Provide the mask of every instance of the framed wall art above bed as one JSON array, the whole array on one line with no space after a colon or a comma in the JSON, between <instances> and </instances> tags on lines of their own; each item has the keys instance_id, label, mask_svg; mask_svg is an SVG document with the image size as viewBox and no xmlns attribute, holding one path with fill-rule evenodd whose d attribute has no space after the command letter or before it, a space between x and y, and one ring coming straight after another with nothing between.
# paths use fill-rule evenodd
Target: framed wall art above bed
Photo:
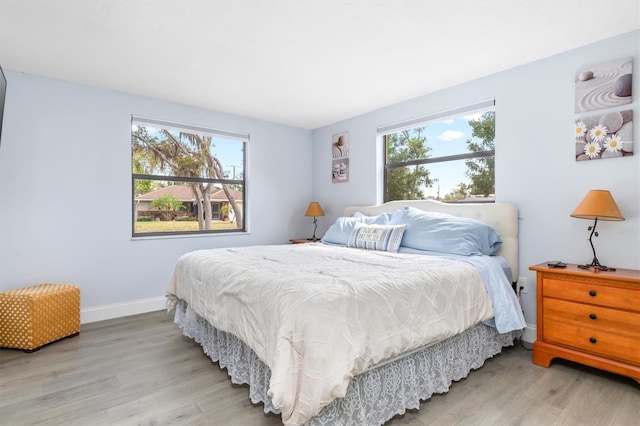
<instances>
[{"instance_id":1,"label":"framed wall art above bed","mask_svg":"<svg viewBox=\"0 0 640 426\"><path fill-rule=\"evenodd\" d=\"M176 308L176 322L221 368L227 368L232 382L249 384L251 402L262 403L265 412L279 413L286 425L382 424L408 408L419 408L420 401L448 390L449 386L512 343L525 326L523 314L499 259L504 259L517 277L517 208L507 204L451 205L425 201L397 201L378 206L348 207L322 241L303 245L278 245L202 250L186 254L178 260L167 293L170 305ZM446 241L434 246L420 246L424 232L433 235L435 222L439 233L446 228ZM335 242L328 241L348 232L350 240ZM364 235L367 244L356 244L355 235Z\"/></svg>"}]
</instances>

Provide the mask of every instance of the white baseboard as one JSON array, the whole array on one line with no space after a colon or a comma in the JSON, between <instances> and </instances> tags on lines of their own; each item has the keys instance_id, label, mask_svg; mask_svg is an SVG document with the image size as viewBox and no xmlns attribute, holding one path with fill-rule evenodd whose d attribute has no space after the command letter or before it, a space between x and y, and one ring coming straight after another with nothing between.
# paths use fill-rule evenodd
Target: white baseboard
<instances>
[{"instance_id":1,"label":"white baseboard","mask_svg":"<svg viewBox=\"0 0 640 426\"><path fill-rule=\"evenodd\" d=\"M527 326L524 330L522 338L523 341L528 343L532 343L536 341L537 339L537 328L535 325L531 325L527 324Z\"/></svg>"},{"instance_id":2,"label":"white baseboard","mask_svg":"<svg viewBox=\"0 0 640 426\"><path fill-rule=\"evenodd\" d=\"M156 297L158 298L141 299L122 303L98 306L81 310L81 323L88 323L127 316L156 311L166 309L166 297Z\"/></svg>"}]
</instances>

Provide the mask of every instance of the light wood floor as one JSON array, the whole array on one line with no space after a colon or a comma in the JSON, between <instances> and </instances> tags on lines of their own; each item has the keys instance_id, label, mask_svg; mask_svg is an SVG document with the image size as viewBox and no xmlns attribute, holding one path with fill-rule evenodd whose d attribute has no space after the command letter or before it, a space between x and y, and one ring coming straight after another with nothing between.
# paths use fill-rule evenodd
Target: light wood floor
<instances>
[{"instance_id":1,"label":"light wood floor","mask_svg":"<svg viewBox=\"0 0 640 426\"><path fill-rule=\"evenodd\" d=\"M182 336L172 317L163 311L83 325L80 336L59 341L31 354L16 350L0 349L0 425L211 425L280 425L280 416L263 414L262 406L253 406L249 401L247 387L231 385L226 373L204 355L199 345ZM387 425L441 425L458 424L481 425L551 425L640 425L640 385L633 380L564 361L555 361L549 369L532 365L530 352L520 346L506 350L453 386L447 394L437 395L422 404L420 409L392 419Z\"/></svg>"}]
</instances>

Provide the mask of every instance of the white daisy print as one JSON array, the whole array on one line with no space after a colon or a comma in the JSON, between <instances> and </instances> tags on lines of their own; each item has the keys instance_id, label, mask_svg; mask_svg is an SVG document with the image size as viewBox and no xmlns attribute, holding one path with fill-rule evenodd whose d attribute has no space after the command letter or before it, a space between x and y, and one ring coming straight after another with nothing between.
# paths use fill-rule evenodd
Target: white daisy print
<instances>
[{"instance_id":1,"label":"white daisy print","mask_svg":"<svg viewBox=\"0 0 640 426\"><path fill-rule=\"evenodd\" d=\"M585 144L584 153L591 159L597 158L601 149L601 147L599 143L595 142Z\"/></svg>"},{"instance_id":2,"label":"white daisy print","mask_svg":"<svg viewBox=\"0 0 640 426\"><path fill-rule=\"evenodd\" d=\"M620 151L622 148L623 141L621 137L616 134L613 135L607 138L604 144L604 149L609 152L613 152Z\"/></svg>"},{"instance_id":3,"label":"white daisy print","mask_svg":"<svg viewBox=\"0 0 640 426\"><path fill-rule=\"evenodd\" d=\"M575 130L576 136L577 138L583 136L587 130L585 125L583 121L579 121L577 122L576 123Z\"/></svg>"},{"instance_id":4,"label":"white daisy print","mask_svg":"<svg viewBox=\"0 0 640 426\"><path fill-rule=\"evenodd\" d=\"M599 142L603 141L605 138L607 134L608 130L606 126L600 125L596 126L590 130L589 134L594 141Z\"/></svg>"}]
</instances>

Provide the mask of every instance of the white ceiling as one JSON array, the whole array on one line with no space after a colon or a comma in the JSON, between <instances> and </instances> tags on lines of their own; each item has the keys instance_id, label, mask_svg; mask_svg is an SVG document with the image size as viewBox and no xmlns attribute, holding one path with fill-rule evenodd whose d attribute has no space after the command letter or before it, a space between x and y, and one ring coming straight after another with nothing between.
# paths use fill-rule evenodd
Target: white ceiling
<instances>
[{"instance_id":1,"label":"white ceiling","mask_svg":"<svg viewBox=\"0 0 640 426\"><path fill-rule=\"evenodd\" d=\"M634 0L225 0L0 0L0 65L8 69L105 88L311 129L320 127L385 106L640 28L640 1Z\"/></svg>"}]
</instances>

